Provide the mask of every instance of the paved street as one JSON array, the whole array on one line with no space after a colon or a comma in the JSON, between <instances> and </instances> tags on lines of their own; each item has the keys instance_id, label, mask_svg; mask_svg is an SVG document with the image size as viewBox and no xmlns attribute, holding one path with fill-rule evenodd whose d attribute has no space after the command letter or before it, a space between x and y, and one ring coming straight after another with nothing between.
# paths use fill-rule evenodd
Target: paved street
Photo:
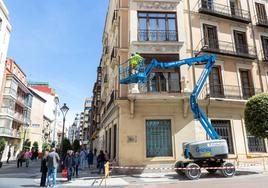
<instances>
[{"instance_id":1,"label":"paved street","mask_svg":"<svg viewBox=\"0 0 268 188\"><path fill-rule=\"evenodd\" d=\"M248 188L255 187L257 188L268 187L268 173L263 171L263 167L248 167L239 169L237 175L232 178L222 178L219 174L211 175L203 174L200 180L194 181L190 181L178 176L176 173L169 172L153 173L146 173L139 175L112 175L106 182L107 187L126 187L130 188L143 187L150 188L159 187L182 187L186 188L215 187L220 188L224 187L233 188L239 187ZM40 177L39 169L40 161L31 162L30 168L25 168L25 163L23 168L17 168L14 162L8 165L4 164L3 168L0 169L0 187L6 188L29 187L39 187ZM68 183L64 177L63 179L59 173L57 180L58 187L64 187L68 188L75 187L105 187L105 180L102 180L100 176L96 174L96 170L88 170L88 169L81 172L80 177L69 182Z\"/></svg>"}]
</instances>

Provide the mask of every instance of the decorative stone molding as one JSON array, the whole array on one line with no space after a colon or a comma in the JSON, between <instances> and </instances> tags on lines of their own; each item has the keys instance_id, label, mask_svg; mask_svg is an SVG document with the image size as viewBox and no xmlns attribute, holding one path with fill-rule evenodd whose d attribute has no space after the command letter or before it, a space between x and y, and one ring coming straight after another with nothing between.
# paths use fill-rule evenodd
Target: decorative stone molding
<instances>
[{"instance_id":1,"label":"decorative stone molding","mask_svg":"<svg viewBox=\"0 0 268 188\"><path fill-rule=\"evenodd\" d=\"M164 53L162 54L171 53L179 53L180 50L183 44L183 42L155 42L157 43L149 42L132 42L130 49L132 52L145 53Z\"/></svg>"},{"instance_id":2,"label":"decorative stone molding","mask_svg":"<svg viewBox=\"0 0 268 188\"><path fill-rule=\"evenodd\" d=\"M177 7L181 0L135 0L132 2L136 3L136 8L139 10L164 10L169 11L173 10L175 11Z\"/></svg>"}]
</instances>

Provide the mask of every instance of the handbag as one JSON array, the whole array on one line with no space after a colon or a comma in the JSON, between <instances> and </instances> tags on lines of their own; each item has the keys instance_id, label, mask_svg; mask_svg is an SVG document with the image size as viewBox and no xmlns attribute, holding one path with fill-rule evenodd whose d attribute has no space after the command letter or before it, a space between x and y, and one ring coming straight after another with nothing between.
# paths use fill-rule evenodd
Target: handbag
<instances>
[{"instance_id":1,"label":"handbag","mask_svg":"<svg viewBox=\"0 0 268 188\"><path fill-rule=\"evenodd\" d=\"M62 177L67 177L68 172L67 168L64 168L62 171Z\"/></svg>"}]
</instances>

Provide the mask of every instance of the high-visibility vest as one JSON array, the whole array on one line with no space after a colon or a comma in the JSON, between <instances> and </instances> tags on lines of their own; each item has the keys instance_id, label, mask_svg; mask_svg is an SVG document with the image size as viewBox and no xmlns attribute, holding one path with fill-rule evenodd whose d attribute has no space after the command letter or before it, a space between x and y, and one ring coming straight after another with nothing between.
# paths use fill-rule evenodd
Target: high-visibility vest
<instances>
[{"instance_id":1,"label":"high-visibility vest","mask_svg":"<svg viewBox=\"0 0 268 188\"><path fill-rule=\"evenodd\" d=\"M130 58L129 62L130 66L135 67L136 67L140 60L141 62L142 58L139 54L135 54L134 56Z\"/></svg>"}]
</instances>

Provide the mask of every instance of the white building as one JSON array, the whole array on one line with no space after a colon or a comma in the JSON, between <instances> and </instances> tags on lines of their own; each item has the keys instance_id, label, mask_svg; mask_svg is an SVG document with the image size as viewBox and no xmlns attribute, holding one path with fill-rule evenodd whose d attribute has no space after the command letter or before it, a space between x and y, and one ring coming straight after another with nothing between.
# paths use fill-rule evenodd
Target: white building
<instances>
[{"instance_id":1,"label":"white building","mask_svg":"<svg viewBox=\"0 0 268 188\"><path fill-rule=\"evenodd\" d=\"M36 89L32 88L31 89L39 95L46 100L45 106L44 109L44 115L47 119L52 120L51 124L50 125L50 136L51 144L54 140L57 143L61 142L60 141L58 138L58 132L62 132L62 120L60 112L59 105L56 104L56 100L55 99L59 97L56 95L52 95L49 93L42 92Z\"/></svg>"},{"instance_id":2,"label":"white building","mask_svg":"<svg viewBox=\"0 0 268 188\"><path fill-rule=\"evenodd\" d=\"M0 89L1 91L3 79L5 67L5 63L7 55L7 50L8 50L10 34L11 30L11 26L10 24L8 15L9 15L8 11L3 1L1 0L0 1ZM2 92L0 92L0 94L1 96L2 94ZM0 96L0 101L2 97Z\"/></svg>"}]
</instances>

